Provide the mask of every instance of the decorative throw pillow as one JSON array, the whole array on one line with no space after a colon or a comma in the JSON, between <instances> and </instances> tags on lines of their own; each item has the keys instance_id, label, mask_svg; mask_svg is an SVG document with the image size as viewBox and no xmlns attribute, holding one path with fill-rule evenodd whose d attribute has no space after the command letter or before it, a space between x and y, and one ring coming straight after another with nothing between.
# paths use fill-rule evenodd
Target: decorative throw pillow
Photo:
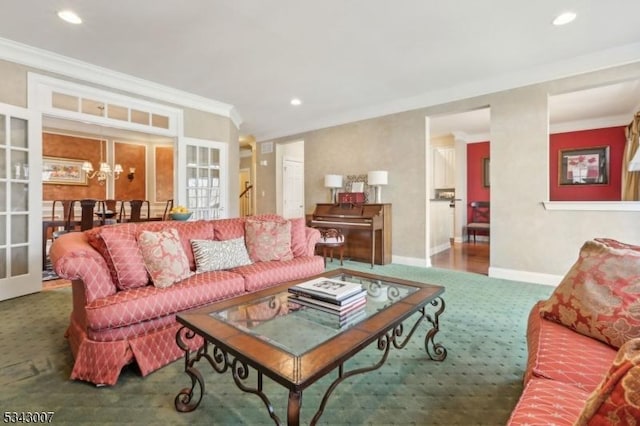
<instances>
[{"instance_id":1,"label":"decorative throw pillow","mask_svg":"<svg viewBox=\"0 0 640 426\"><path fill-rule=\"evenodd\" d=\"M617 348L632 338L640 337L640 248L608 239L596 239L586 242L582 247L578 259L551 296L541 307L541 313L545 318L558 322L583 334L602 341Z\"/></svg>"},{"instance_id":2,"label":"decorative throw pillow","mask_svg":"<svg viewBox=\"0 0 640 426\"><path fill-rule=\"evenodd\" d=\"M243 237L234 239L222 241L206 240L191 240L192 247L196 265L196 273L200 272L227 269L247 265L252 263L246 248L244 239Z\"/></svg>"},{"instance_id":3,"label":"decorative throw pillow","mask_svg":"<svg viewBox=\"0 0 640 426\"><path fill-rule=\"evenodd\" d=\"M194 274L189 270L189 262L180 240L177 229L169 228L158 232L142 231L138 236L138 242L144 261L145 266L155 286L161 288L165 288Z\"/></svg>"},{"instance_id":4,"label":"decorative throw pillow","mask_svg":"<svg viewBox=\"0 0 640 426\"><path fill-rule=\"evenodd\" d=\"M640 419L640 339L632 339L624 344L619 350L607 374L587 400L578 420L575 424L581 425L594 424L604 425L615 424L627 424L624 419ZM620 423L615 423L612 419L619 419Z\"/></svg>"},{"instance_id":5,"label":"decorative throw pillow","mask_svg":"<svg viewBox=\"0 0 640 426\"><path fill-rule=\"evenodd\" d=\"M279 221L247 219L245 223L245 240L247 249L250 257L253 262L280 261L292 260L293 256L291 249L291 223L288 221Z\"/></svg>"},{"instance_id":6,"label":"decorative throw pillow","mask_svg":"<svg viewBox=\"0 0 640 426\"><path fill-rule=\"evenodd\" d=\"M149 279L140 249L131 228L127 227L111 227L105 226L99 234L104 242L109 261L112 266L112 270L115 274L115 282L118 288L122 290L144 286L148 284Z\"/></svg>"}]
</instances>

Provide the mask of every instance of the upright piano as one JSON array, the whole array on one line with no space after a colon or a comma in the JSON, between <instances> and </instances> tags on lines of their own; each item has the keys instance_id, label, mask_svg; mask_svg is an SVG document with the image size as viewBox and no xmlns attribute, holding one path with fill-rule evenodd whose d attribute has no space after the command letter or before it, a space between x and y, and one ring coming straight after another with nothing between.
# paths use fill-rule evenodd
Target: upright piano
<instances>
[{"instance_id":1,"label":"upright piano","mask_svg":"<svg viewBox=\"0 0 640 426\"><path fill-rule=\"evenodd\" d=\"M371 262L371 267L375 264L386 264L391 263L391 204L317 204L314 212L308 224L312 227L324 229L333 228L341 230L345 238L345 256L353 260Z\"/></svg>"}]
</instances>

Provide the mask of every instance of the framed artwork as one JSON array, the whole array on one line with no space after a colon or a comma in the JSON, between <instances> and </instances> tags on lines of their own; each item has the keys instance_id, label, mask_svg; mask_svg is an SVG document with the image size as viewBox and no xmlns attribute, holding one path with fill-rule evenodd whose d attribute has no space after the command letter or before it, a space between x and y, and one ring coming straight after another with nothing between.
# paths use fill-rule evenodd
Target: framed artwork
<instances>
[{"instance_id":1,"label":"framed artwork","mask_svg":"<svg viewBox=\"0 0 640 426\"><path fill-rule=\"evenodd\" d=\"M483 186L487 188L491 187L490 186L490 158L486 157L487 158L483 158Z\"/></svg>"},{"instance_id":2,"label":"framed artwork","mask_svg":"<svg viewBox=\"0 0 640 426\"><path fill-rule=\"evenodd\" d=\"M82 168L83 160L61 158L57 157L43 157L42 178L44 184L71 185L88 185L88 181L86 173Z\"/></svg>"},{"instance_id":3,"label":"framed artwork","mask_svg":"<svg viewBox=\"0 0 640 426\"><path fill-rule=\"evenodd\" d=\"M565 149L559 151L559 158L558 177L559 185L587 185L608 184L609 168L609 146L601 146L579 149Z\"/></svg>"},{"instance_id":4,"label":"framed artwork","mask_svg":"<svg viewBox=\"0 0 640 426\"><path fill-rule=\"evenodd\" d=\"M357 189L364 193L365 203L368 203L370 198L369 195L370 186L367 184L368 174L362 174L360 175L347 175L346 178L344 187L346 192L350 193L353 192L357 192L353 189Z\"/></svg>"}]
</instances>

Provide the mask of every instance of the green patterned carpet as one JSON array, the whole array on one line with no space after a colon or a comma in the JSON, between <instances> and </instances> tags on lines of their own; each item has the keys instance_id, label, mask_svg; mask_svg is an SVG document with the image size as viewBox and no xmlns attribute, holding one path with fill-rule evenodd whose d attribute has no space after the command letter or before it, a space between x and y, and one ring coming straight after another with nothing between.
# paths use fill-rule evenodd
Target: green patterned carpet
<instances>
[{"instance_id":1,"label":"green patterned carpet","mask_svg":"<svg viewBox=\"0 0 640 426\"><path fill-rule=\"evenodd\" d=\"M549 297L552 287L489 278L483 275L397 265L375 266L373 270L365 263L345 262L345 268L443 285L446 309L440 318L441 329L436 338L449 352L444 362L430 361L424 350L424 336L428 327L424 323L403 350L392 349L386 364L378 370L348 379L334 391L319 424L387 425L504 425L520 394L522 373L526 362L525 328L528 311L536 301ZM63 336L71 307L71 289L49 291L0 302L0 403L4 411L54 411L53 424L186 424L245 425L273 424L260 400L237 389L230 374L218 375L205 364L200 364L206 383L206 392L199 408L193 413L178 413L173 406L178 390L191 384L181 359L142 379L135 366L125 367L116 386L99 388L89 384L69 380L72 362L70 350ZM304 391L301 417L302 425L309 423L328 384L336 375L330 375ZM272 400L278 416L286 423L287 390L265 378L265 392ZM346 369L374 364L380 357L379 351L370 346L347 363Z\"/></svg>"}]
</instances>

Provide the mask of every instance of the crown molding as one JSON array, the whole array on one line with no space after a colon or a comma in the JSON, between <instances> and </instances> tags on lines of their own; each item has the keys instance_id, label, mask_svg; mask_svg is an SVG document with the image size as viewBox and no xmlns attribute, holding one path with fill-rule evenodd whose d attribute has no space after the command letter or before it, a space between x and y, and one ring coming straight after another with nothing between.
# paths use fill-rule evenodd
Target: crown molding
<instances>
[{"instance_id":1,"label":"crown molding","mask_svg":"<svg viewBox=\"0 0 640 426\"><path fill-rule=\"evenodd\" d=\"M626 126L632 121L632 115L626 114L625 115L596 118L561 123L550 125L550 134L571 132L605 128L611 127Z\"/></svg>"},{"instance_id":2,"label":"crown molding","mask_svg":"<svg viewBox=\"0 0 640 426\"><path fill-rule=\"evenodd\" d=\"M286 134L276 131L268 131L264 133L254 135L258 141L270 140L293 135L297 135L316 130L393 114L441 105L474 97L483 96L530 85L539 84L587 73L640 62L640 42L603 50L590 54L565 59L561 61L484 79L471 81L455 86L428 92L382 104L368 106L360 109L348 111L338 116L329 116L310 122L301 123Z\"/></svg>"},{"instance_id":3,"label":"crown molding","mask_svg":"<svg viewBox=\"0 0 640 426\"><path fill-rule=\"evenodd\" d=\"M239 114L232 105L224 103L126 74L44 50L6 39L0 37L0 59L28 66L37 69L124 91L181 106L199 110L230 118L236 127L240 127L242 120Z\"/></svg>"}]
</instances>

